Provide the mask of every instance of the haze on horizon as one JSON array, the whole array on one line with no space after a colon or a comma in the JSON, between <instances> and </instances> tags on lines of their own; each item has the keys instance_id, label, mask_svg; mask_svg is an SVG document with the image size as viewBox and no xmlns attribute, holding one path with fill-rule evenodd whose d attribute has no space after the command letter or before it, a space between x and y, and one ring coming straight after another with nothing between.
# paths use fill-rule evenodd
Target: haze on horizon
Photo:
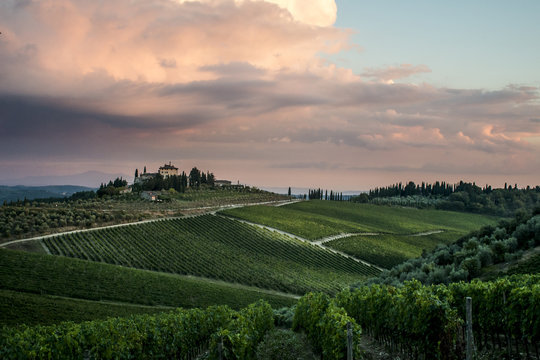
<instances>
[{"instance_id":1,"label":"haze on horizon","mask_svg":"<svg viewBox=\"0 0 540 360\"><path fill-rule=\"evenodd\" d=\"M110 1L62 0L19 1L9 0L0 2L0 180L34 176L58 176L95 171L130 174L137 168L155 169L169 160L183 171L195 166L215 173L217 177L263 187L320 187L338 190L363 190L402 181L475 181L480 185L538 185L540 170L540 24L536 19L540 11L540 1L524 0L517 5L504 1L459 1L441 4L425 0L375 2L320 0L189 0Z\"/></svg>"}]
</instances>

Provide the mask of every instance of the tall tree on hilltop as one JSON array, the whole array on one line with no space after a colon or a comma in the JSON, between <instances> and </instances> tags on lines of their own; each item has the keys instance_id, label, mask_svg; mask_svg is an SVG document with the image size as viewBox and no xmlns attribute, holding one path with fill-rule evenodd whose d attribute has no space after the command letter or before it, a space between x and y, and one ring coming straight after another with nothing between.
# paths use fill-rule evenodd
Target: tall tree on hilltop
<instances>
[{"instance_id":1,"label":"tall tree on hilltop","mask_svg":"<svg viewBox=\"0 0 540 360\"><path fill-rule=\"evenodd\" d=\"M135 178L138 178L138 169L136 169L135 172Z\"/></svg>"},{"instance_id":2,"label":"tall tree on hilltop","mask_svg":"<svg viewBox=\"0 0 540 360\"><path fill-rule=\"evenodd\" d=\"M215 182L215 177L213 173L209 172L207 172L207 182L210 186L214 186Z\"/></svg>"},{"instance_id":3,"label":"tall tree on hilltop","mask_svg":"<svg viewBox=\"0 0 540 360\"><path fill-rule=\"evenodd\" d=\"M189 183L190 187L199 187L199 186L201 183L201 174L200 170L197 169L197 167L194 167L190 172L189 179Z\"/></svg>"}]
</instances>

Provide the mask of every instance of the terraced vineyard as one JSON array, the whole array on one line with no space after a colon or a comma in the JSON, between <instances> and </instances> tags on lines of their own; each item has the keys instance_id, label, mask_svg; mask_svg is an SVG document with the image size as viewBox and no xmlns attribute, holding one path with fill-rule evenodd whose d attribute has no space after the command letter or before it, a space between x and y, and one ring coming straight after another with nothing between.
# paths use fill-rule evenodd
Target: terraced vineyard
<instances>
[{"instance_id":1,"label":"terraced vineyard","mask_svg":"<svg viewBox=\"0 0 540 360\"><path fill-rule=\"evenodd\" d=\"M484 225L496 223L496 218L482 215L436 210L382 206L341 202L312 200L279 207L265 206L253 206L226 210L221 213L225 215L238 218L272 227L312 240L343 233L375 232L379 233L408 235L416 233L438 230L453 231L459 234L465 234Z\"/></svg>"},{"instance_id":2,"label":"terraced vineyard","mask_svg":"<svg viewBox=\"0 0 540 360\"><path fill-rule=\"evenodd\" d=\"M194 275L299 294L314 290L333 292L350 283L380 273L377 269L323 249L277 233L213 215L205 215L183 219L167 220L131 226L119 227L64 235L42 240L52 254L155 271Z\"/></svg>"},{"instance_id":3,"label":"terraced vineyard","mask_svg":"<svg viewBox=\"0 0 540 360\"><path fill-rule=\"evenodd\" d=\"M128 314L166 311L170 308L181 307L187 308L202 307L219 304L239 309L262 298L276 308L292 305L296 300L288 296L266 292L243 286L183 276L153 272L57 256L53 256L0 249L0 325L33 324L48 324L66 320L77 321L88 320L110 316L124 316Z\"/></svg>"},{"instance_id":4,"label":"terraced vineyard","mask_svg":"<svg viewBox=\"0 0 540 360\"><path fill-rule=\"evenodd\" d=\"M424 249L428 251L435 249L436 244L441 243L447 244L460 237L458 233L449 231L447 232L429 234L422 236L398 235L388 235L388 234L372 236L353 236L335 240L325 243L325 246L341 251L368 262L384 268L389 269L411 258L419 257Z\"/></svg>"}]
</instances>

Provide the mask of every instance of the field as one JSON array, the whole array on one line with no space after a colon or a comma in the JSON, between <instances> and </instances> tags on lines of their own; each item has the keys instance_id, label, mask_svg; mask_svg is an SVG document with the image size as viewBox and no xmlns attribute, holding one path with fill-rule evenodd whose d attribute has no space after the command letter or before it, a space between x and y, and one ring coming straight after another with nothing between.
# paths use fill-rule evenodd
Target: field
<instances>
[{"instance_id":1,"label":"field","mask_svg":"<svg viewBox=\"0 0 540 360\"><path fill-rule=\"evenodd\" d=\"M350 283L380 273L377 269L313 245L270 231L214 215L201 216L84 232L59 236L42 240L52 254L155 271L199 276L297 294L315 290L331 292L337 291Z\"/></svg>"},{"instance_id":2,"label":"field","mask_svg":"<svg viewBox=\"0 0 540 360\"><path fill-rule=\"evenodd\" d=\"M80 321L139 313L164 312L176 307L191 308L222 304L238 309L263 298L276 308L293 304L297 300L290 294L301 295L311 291L334 293L349 285L380 273L376 268L332 252L324 247L335 249L382 268L388 268L433 249L437 243L451 243L470 230L495 222L496 218L460 213L324 201L309 201L279 207L258 205L222 211L225 216L207 214L61 235L14 245L21 250L44 251L43 245L54 256L4 250L0 250L0 324L49 324L65 320ZM269 229L265 229L228 218L237 217L292 233L310 241L303 241ZM329 236L347 233L357 234L367 232L377 235L355 235L318 244L309 243ZM124 205L157 207L164 205L135 201L120 202L110 209L116 211ZM201 198L187 200L201 205L209 194L200 194Z\"/></svg>"},{"instance_id":3,"label":"field","mask_svg":"<svg viewBox=\"0 0 540 360\"><path fill-rule=\"evenodd\" d=\"M437 244L442 243L447 244L459 238L459 233L448 231L445 232L420 236L400 235L387 234L372 236L353 236L335 240L325 243L325 246L339 250L380 267L388 269L405 261L411 258L419 257L423 250L429 251L434 249Z\"/></svg>"},{"instance_id":4,"label":"field","mask_svg":"<svg viewBox=\"0 0 540 360\"><path fill-rule=\"evenodd\" d=\"M294 298L242 286L189 277L147 271L62 257L5 250L0 250L0 292L1 324L14 324L22 322L37 323L50 323L68 319L78 321L107 316L119 316L132 313L164 311L163 307L205 307L216 304L227 305L236 309L243 307L260 299L264 299L277 308L295 303Z\"/></svg>"},{"instance_id":5,"label":"field","mask_svg":"<svg viewBox=\"0 0 540 360\"><path fill-rule=\"evenodd\" d=\"M64 321L71 321L78 322L99 319L104 319L108 317L125 317L133 314L148 313L158 313L172 310L175 308L170 308L151 306L143 306L131 304L117 304L113 303L60 297L56 296L35 294L6 290L0 290L0 325L15 326L23 324L30 325L48 325L58 323Z\"/></svg>"},{"instance_id":6,"label":"field","mask_svg":"<svg viewBox=\"0 0 540 360\"><path fill-rule=\"evenodd\" d=\"M223 214L276 228L310 240L315 240L342 233L352 233L373 232L385 234L396 234L405 235L438 230L453 231L459 234L463 234L487 224L494 224L496 218L488 216L436 210L381 206L366 204L358 204L345 202L323 201L315 201L301 202L281 207L263 206L253 206L241 208L224 210Z\"/></svg>"},{"instance_id":7,"label":"field","mask_svg":"<svg viewBox=\"0 0 540 360\"><path fill-rule=\"evenodd\" d=\"M159 218L184 215L237 204L256 203L283 200L287 197L251 188L230 189L224 188L206 188L197 190L189 189L184 193L171 193L165 190L163 195L167 200L159 202L144 200L137 194L129 194L111 198L107 197L81 200L45 202L39 200L0 207L0 243L16 239L86 228L90 228L112 224L125 223L152 218Z\"/></svg>"}]
</instances>

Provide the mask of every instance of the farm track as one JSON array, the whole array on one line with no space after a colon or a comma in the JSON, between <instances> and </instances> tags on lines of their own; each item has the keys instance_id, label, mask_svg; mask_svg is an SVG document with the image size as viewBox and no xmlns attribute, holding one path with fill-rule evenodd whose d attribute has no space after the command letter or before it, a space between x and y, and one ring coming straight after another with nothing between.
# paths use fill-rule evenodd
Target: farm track
<instances>
[{"instance_id":1,"label":"farm track","mask_svg":"<svg viewBox=\"0 0 540 360\"><path fill-rule=\"evenodd\" d=\"M411 236L416 237L422 236L426 236L441 233L445 231L443 230L435 230L433 231L424 232L413 234L409 235Z\"/></svg>"},{"instance_id":2,"label":"farm track","mask_svg":"<svg viewBox=\"0 0 540 360\"><path fill-rule=\"evenodd\" d=\"M219 211L223 210L248 206L276 204L280 206L286 205L290 203L298 202L299 201L282 200L272 201L238 204L227 205L216 207L210 207L188 208L183 211L190 211L211 210L206 212L178 217L167 217L151 219L128 223L110 225L85 229L81 229L51 234L28 238L15 240L3 243L0 244L0 247L6 247L12 244L41 240L58 236L98 230L115 228L129 226L137 225L165 220L182 219L199 216L208 213L215 215ZM49 250L45 249L46 253L50 254Z\"/></svg>"},{"instance_id":3,"label":"farm track","mask_svg":"<svg viewBox=\"0 0 540 360\"><path fill-rule=\"evenodd\" d=\"M354 236L377 236L382 234L380 233L342 233L344 234L340 234L327 237L323 238L319 240L312 241L312 243L319 245L335 240L349 237Z\"/></svg>"}]
</instances>

